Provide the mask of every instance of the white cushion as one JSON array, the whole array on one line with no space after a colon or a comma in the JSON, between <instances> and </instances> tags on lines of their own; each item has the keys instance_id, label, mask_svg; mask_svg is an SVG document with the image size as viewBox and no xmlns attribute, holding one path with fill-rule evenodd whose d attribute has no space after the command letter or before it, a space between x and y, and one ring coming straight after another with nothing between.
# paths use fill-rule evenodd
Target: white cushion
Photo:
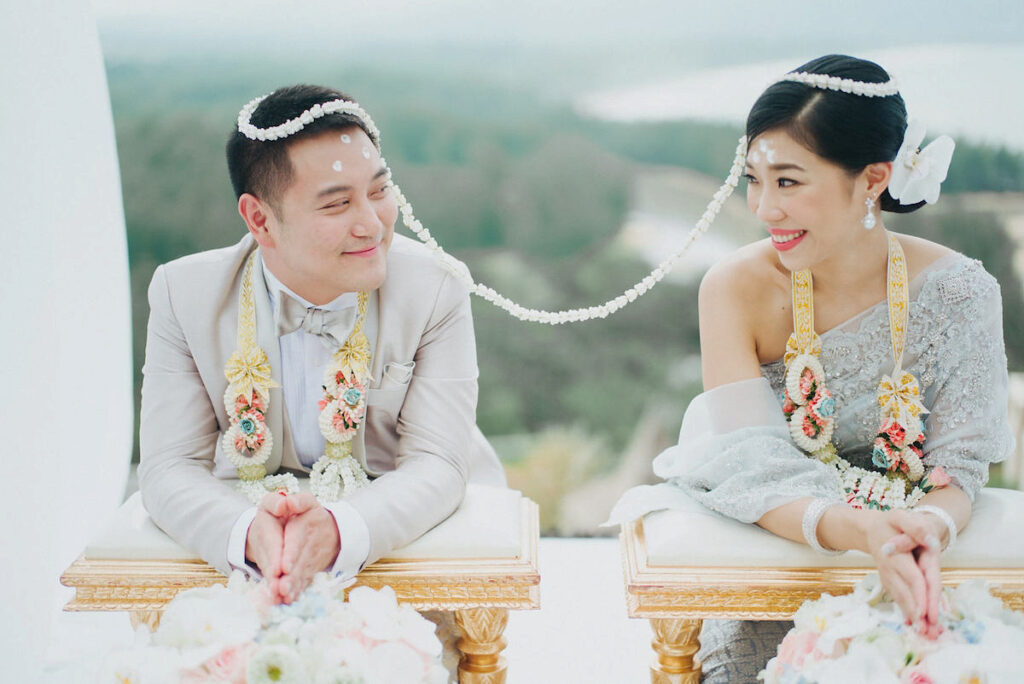
<instances>
[{"instance_id":1,"label":"white cushion","mask_svg":"<svg viewBox=\"0 0 1024 684\"><path fill-rule=\"evenodd\" d=\"M777 536L755 525L742 523L718 514L689 498L681 508L649 514L644 520L644 534L649 565L664 566L817 567L874 567L873 558L857 550L838 556L822 556L804 545ZM948 568L999 568L1024 566L1024 537L1019 530L1024 517L1024 492L1004 489L987 488L982 490L974 503L971 521L959 536L957 543L943 555L942 565Z\"/></svg>"},{"instance_id":2,"label":"white cushion","mask_svg":"<svg viewBox=\"0 0 1024 684\"><path fill-rule=\"evenodd\" d=\"M518 558L521 550L521 493L515 490L469 483L462 504L451 516L405 547L394 551L386 558L405 559ZM198 556L175 542L153 522L143 505L140 493L136 492L126 500L102 530L86 547L83 555L90 560L199 560Z\"/></svg>"}]
</instances>

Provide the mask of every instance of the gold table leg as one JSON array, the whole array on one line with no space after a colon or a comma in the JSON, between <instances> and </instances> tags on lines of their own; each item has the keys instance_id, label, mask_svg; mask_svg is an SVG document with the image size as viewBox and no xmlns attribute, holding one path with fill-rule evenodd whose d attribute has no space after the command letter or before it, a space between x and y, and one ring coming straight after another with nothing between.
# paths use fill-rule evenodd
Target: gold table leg
<instances>
[{"instance_id":1,"label":"gold table leg","mask_svg":"<svg viewBox=\"0 0 1024 684\"><path fill-rule=\"evenodd\" d=\"M154 632L159 625L162 614L162 610L132 610L129 615L132 628L137 629L142 624L147 625L150 631Z\"/></svg>"},{"instance_id":2,"label":"gold table leg","mask_svg":"<svg viewBox=\"0 0 1024 684\"><path fill-rule=\"evenodd\" d=\"M507 644L503 636L508 620L508 610L499 608L473 608L455 611L455 622L463 634L456 644L462 656L459 668L459 684L504 684L506 680L507 660L500 654Z\"/></svg>"},{"instance_id":3,"label":"gold table leg","mask_svg":"<svg viewBox=\"0 0 1024 684\"><path fill-rule=\"evenodd\" d=\"M652 618L650 621L654 636L651 644L656 656L650 668L652 684L699 684L701 675L701 667L695 656L700 647L699 636L702 623L701 619Z\"/></svg>"}]
</instances>

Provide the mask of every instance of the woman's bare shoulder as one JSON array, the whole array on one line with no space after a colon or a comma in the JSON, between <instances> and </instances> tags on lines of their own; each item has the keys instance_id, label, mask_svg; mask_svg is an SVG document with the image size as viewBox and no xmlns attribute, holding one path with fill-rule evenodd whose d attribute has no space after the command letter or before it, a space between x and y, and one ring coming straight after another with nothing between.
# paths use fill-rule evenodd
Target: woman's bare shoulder
<instances>
[{"instance_id":1,"label":"woman's bare shoulder","mask_svg":"<svg viewBox=\"0 0 1024 684\"><path fill-rule=\"evenodd\" d=\"M788 272L783 269L766 239L745 246L718 262L708 270L701 282L700 296L703 301L718 304L728 304L751 310L758 310L780 292L784 294L789 278Z\"/></svg>"},{"instance_id":2,"label":"woman's bare shoulder","mask_svg":"<svg viewBox=\"0 0 1024 684\"><path fill-rule=\"evenodd\" d=\"M779 264L766 240L742 248L711 268L702 281L699 294L699 309L702 371L705 390L734 381L758 377L760 373L760 348L766 335L770 338L778 335L772 320L788 303L788 274Z\"/></svg>"},{"instance_id":3,"label":"woman's bare shoulder","mask_svg":"<svg viewBox=\"0 0 1024 684\"><path fill-rule=\"evenodd\" d=\"M937 260L955 252L950 248L923 238L904 234L897 234L898 239L904 250L907 261L909 276L912 280L919 273L927 268Z\"/></svg>"}]
</instances>

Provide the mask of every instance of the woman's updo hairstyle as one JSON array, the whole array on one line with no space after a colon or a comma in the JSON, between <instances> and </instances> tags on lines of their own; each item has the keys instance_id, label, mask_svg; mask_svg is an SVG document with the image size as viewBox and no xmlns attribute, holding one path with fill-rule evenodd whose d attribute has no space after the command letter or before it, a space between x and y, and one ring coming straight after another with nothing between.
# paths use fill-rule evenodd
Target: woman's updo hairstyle
<instances>
[{"instance_id":1,"label":"woman's updo hairstyle","mask_svg":"<svg viewBox=\"0 0 1024 684\"><path fill-rule=\"evenodd\" d=\"M772 84L764 91L753 105L746 122L746 140L751 141L766 131L780 129L822 158L856 174L869 164L894 160L902 144L907 124L907 113L902 95L871 97L815 88L801 83L784 81ZM889 73L873 62L843 55L825 55L801 66L793 71L825 75L873 83L883 83L890 80ZM886 189L879 199L881 210L899 213L914 211L926 203L902 205Z\"/></svg>"}]
</instances>

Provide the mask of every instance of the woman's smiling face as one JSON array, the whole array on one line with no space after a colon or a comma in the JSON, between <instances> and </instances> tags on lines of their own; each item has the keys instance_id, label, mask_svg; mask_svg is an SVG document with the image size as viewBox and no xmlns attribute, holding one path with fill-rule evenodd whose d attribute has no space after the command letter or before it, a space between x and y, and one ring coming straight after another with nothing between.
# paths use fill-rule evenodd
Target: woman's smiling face
<instances>
[{"instance_id":1,"label":"woman's smiling face","mask_svg":"<svg viewBox=\"0 0 1024 684\"><path fill-rule=\"evenodd\" d=\"M856 199L854 178L847 170L820 157L795 140L783 130L773 129L758 136L749 145L746 168L748 207L764 224L783 266L791 271L809 268L832 257L853 243L858 236L856 231L866 209L862 201Z\"/></svg>"}]
</instances>

